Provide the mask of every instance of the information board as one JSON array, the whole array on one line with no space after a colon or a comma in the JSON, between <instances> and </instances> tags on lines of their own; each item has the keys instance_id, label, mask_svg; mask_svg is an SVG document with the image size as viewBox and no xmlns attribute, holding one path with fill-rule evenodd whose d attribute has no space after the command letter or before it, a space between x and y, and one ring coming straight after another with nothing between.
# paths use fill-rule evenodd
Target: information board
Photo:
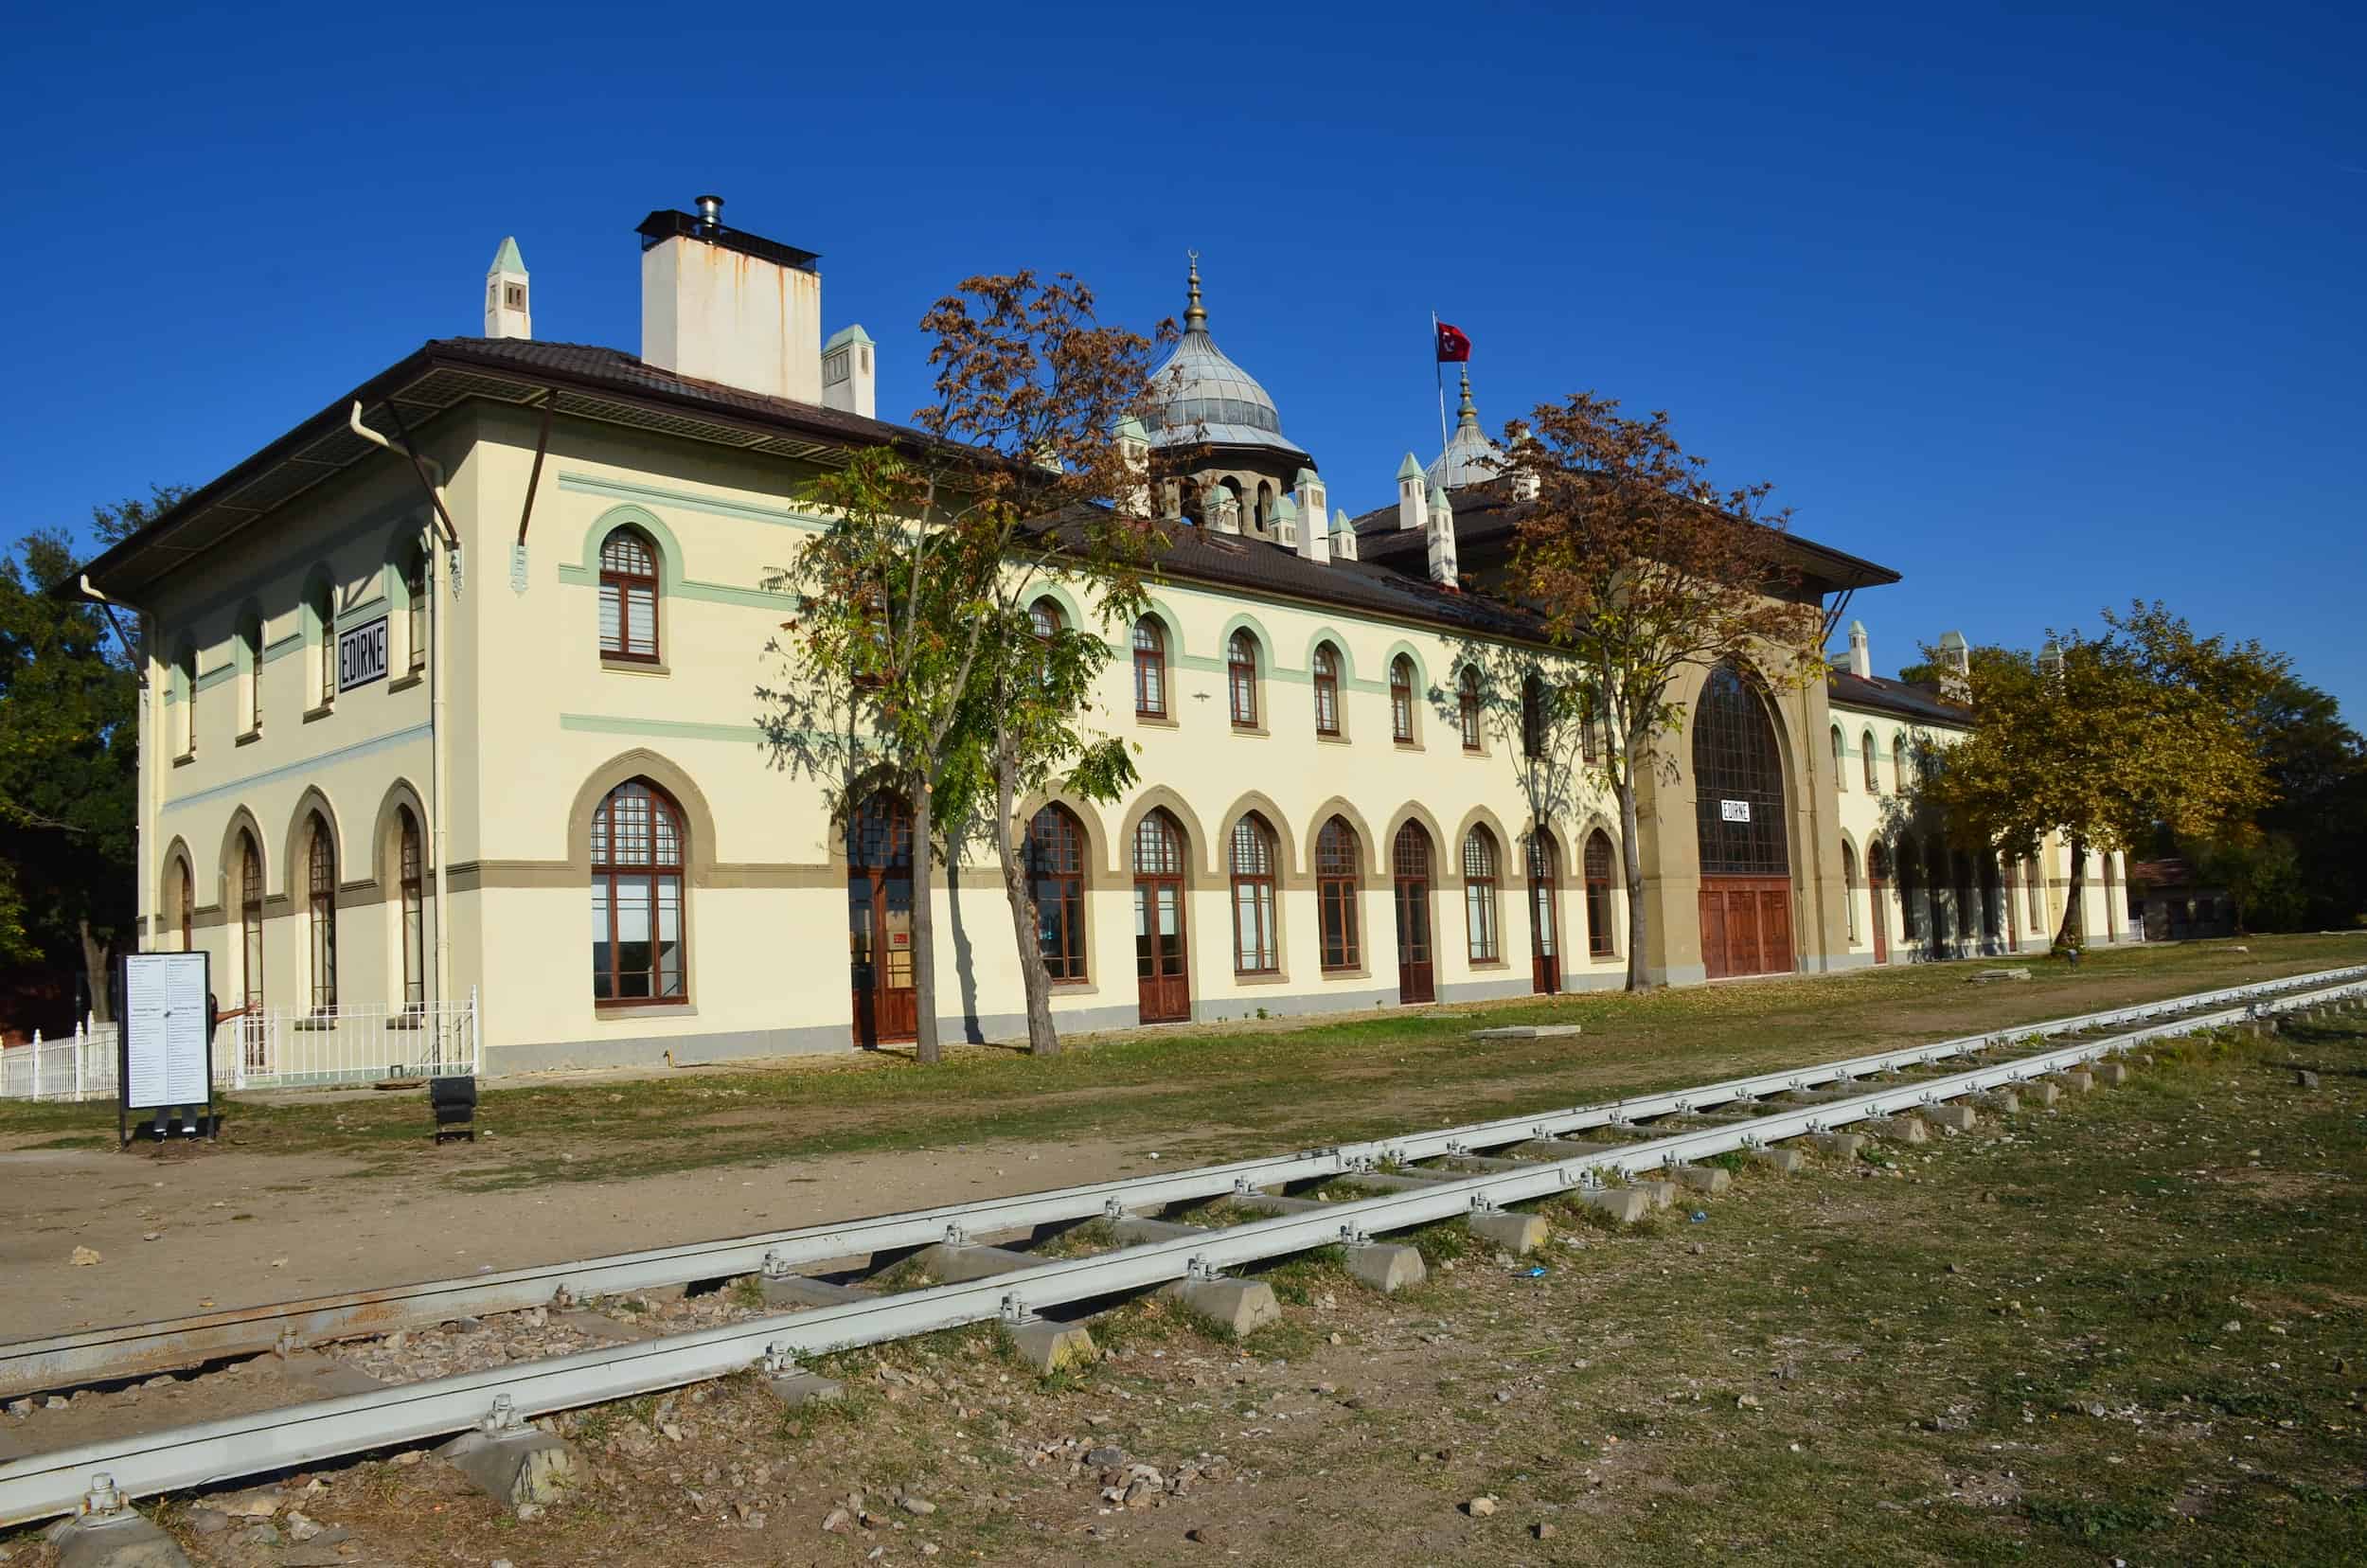
<instances>
[{"instance_id":1,"label":"information board","mask_svg":"<svg viewBox=\"0 0 2367 1568\"><path fill-rule=\"evenodd\" d=\"M119 1100L124 1114L210 1104L211 1031L208 1025L210 980L208 954L202 952L131 953L122 957L122 1010L119 1025Z\"/></svg>"}]
</instances>

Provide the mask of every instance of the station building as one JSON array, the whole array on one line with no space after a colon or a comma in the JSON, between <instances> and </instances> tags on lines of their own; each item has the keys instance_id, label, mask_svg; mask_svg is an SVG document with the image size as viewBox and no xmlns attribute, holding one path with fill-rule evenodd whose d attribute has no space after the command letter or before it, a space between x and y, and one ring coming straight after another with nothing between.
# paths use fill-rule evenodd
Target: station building
<instances>
[{"instance_id":1,"label":"station building","mask_svg":"<svg viewBox=\"0 0 2367 1568\"><path fill-rule=\"evenodd\" d=\"M760 743L758 697L790 601L764 586L822 520L807 498L813 479L848 450L911 435L875 417L876 346L858 325L826 335L816 255L728 226L710 199L642 223L640 352L536 339L523 258L505 241L486 281L484 336L430 340L198 490L88 567L85 591L138 616L144 649L139 836L142 944L209 952L221 999L325 1039L361 1015L395 1022L470 999L490 1072L845 1050L912 1035L910 821L884 793L834 818L823 789ZM1542 799L1521 763L1519 706L1479 673L1532 647L1533 624L1496 597L1521 500L1491 468L1468 378L1456 430L1435 460L1399 466L1394 505L1350 518L1258 382L1217 348L1196 265L1158 423L1145 431L1148 505L1177 520L1142 623L1114 632L1095 722L1138 742L1141 783L1115 806L1053 795L1023 808L1057 1018L1064 1028L1423 1004L1621 985L1628 930L1616 805L1578 770ZM2068 882L2063 861L1974 867L1911 810L1913 757L1963 732L1966 712L1934 690L1873 677L1854 624L1848 664L1806 684L1720 666L1688 698L1678 777L1646 786L1641 839L1653 978L1671 985L2045 945ZM937 989L947 1039L1024 1036L1015 942L989 844L936 878ZM1794 538L1803 591L1824 604L1897 579L1887 568ZM1092 608L1052 586L1037 614L1097 627ZM2089 932L2113 932L2109 859ZM252 1066L296 1037L255 1033Z\"/></svg>"}]
</instances>

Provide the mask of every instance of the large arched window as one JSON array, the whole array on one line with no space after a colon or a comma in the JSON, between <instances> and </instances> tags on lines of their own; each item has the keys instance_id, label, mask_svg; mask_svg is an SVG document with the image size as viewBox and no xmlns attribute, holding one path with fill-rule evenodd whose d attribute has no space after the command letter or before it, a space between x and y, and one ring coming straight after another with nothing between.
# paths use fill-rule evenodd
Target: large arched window
<instances>
[{"instance_id":1,"label":"large arched window","mask_svg":"<svg viewBox=\"0 0 2367 1568\"><path fill-rule=\"evenodd\" d=\"M1327 971L1354 970L1361 964L1358 913L1361 888L1360 842L1354 829L1343 818L1336 815L1326 822L1318 835L1315 865L1321 925L1322 967Z\"/></svg>"},{"instance_id":2,"label":"large arched window","mask_svg":"<svg viewBox=\"0 0 2367 1568\"><path fill-rule=\"evenodd\" d=\"M1857 900L1858 873L1857 857L1853 846L1844 841L1842 846L1847 939L1854 943L1859 939L1859 924ZM1838 742L1840 732L1837 728L1834 733Z\"/></svg>"},{"instance_id":3,"label":"large arched window","mask_svg":"<svg viewBox=\"0 0 2367 1568\"><path fill-rule=\"evenodd\" d=\"M186 953L193 950L194 905L192 871L186 857L175 853L168 864L164 903L163 907L172 911L178 941L178 951Z\"/></svg>"},{"instance_id":4,"label":"large arched window","mask_svg":"<svg viewBox=\"0 0 2367 1568\"><path fill-rule=\"evenodd\" d=\"M594 1000L600 1005L676 1004L685 1001L684 882L686 848L680 812L672 800L646 780L637 778L619 784L602 799L593 817L590 842Z\"/></svg>"},{"instance_id":5,"label":"large arched window","mask_svg":"<svg viewBox=\"0 0 2367 1568\"><path fill-rule=\"evenodd\" d=\"M1316 731L1319 736L1337 737L1341 734L1341 716L1339 684L1339 656L1336 649L1328 642L1318 644L1313 653L1312 668Z\"/></svg>"},{"instance_id":6,"label":"large arched window","mask_svg":"<svg viewBox=\"0 0 2367 1568\"><path fill-rule=\"evenodd\" d=\"M263 932L265 892L263 865L259 847L252 832L242 830L240 836L238 892L240 928L239 991L240 1006L248 1015L242 1022L241 1036L248 1068L262 1068L264 1041L260 1012L264 1005Z\"/></svg>"},{"instance_id":7,"label":"large arched window","mask_svg":"<svg viewBox=\"0 0 2367 1568\"><path fill-rule=\"evenodd\" d=\"M1400 654L1392 660L1389 668L1389 682L1393 738L1398 744L1412 744L1415 739L1414 689L1414 668L1410 657Z\"/></svg>"},{"instance_id":8,"label":"large arched window","mask_svg":"<svg viewBox=\"0 0 2367 1568\"><path fill-rule=\"evenodd\" d=\"M1590 957L1606 957L1616 953L1613 932L1613 855L1611 841L1599 829L1589 836L1584 854L1585 899Z\"/></svg>"},{"instance_id":9,"label":"large arched window","mask_svg":"<svg viewBox=\"0 0 2367 1568\"><path fill-rule=\"evenodd\" d=\"M1846 756L1845 740L1841 727L1837 724L1831 727L1830 738L1836 788L1843 793L1847 791L1845 761Z\"/></svg>"},{"instance_id":10,"label":"large arched window","mask_svg":"<svg viewBox=\"0 0 2367 1568\"><path fill-rule=\"evenodd\" d=\"M1087 980L1083 888L1083 833L1076 816L1064 807L1048 803L1030 820L1025 849L1026 867L1037 908L1039 946L1049 978L1056 983L1073 983Z\"/></svg>"},{"instance_id":11,"label":"large arched window","mask_svg":"<svg viewBox=\"0 0 2367 1568\"><path fill-rule=\"evenodd\" d=\"M1878 770L1878 754L1874 734L1870 728L1861 733L1862 769L1864 788L1869 795L1880 793Z\"/></svg>"},{"instance_id":12,"label":"large arched window","mask_svg":"<svg viewBox=\"0 0 2367 1568\"><path fill-rule=\"evenodd\" d=\"M1775 877L1789 873L1782 759L1763 700L1753 686L1733 664L1719 664L1704 683L1692 745L1701 870L1704 875Z\"/></svg>"},{"instance_id":13,"label":"large arched window","mask_svg":"<svg viewBox=\"0 0 2367 1568\"><path fill-rule=\"evenodd\" d=\"M1502 960L1498 924L1499 857L1495 837L1484 827L1474 827L1466 837L1462 851L1469 958L1472 963L1493 963Z\"/></svg>"},{"instance_id":14,"label":"large arched window","mask_svg":"<svg viewBox=\"0 0 2367 1568\"><path fill-rule=\"evenodd\" d=\"M1544 686L1541 678L1532 673L1524 678L1522 686L1522 745L1523 758L1535 759L1544 757L1548 747Z\"/></svg>"},{"instance_id":15,"label":"large arched window","mask_svg":"<svg viewBox=\"0 0 2367 1568\"><path fill-rule=\"evenodd\" d=\"M1134 706L1139 717L1161 719L1167 717L1166 649L1164 632L1158 621L1147 615L1136 622L1132 632Z\"/></svg>"},{"instance_id":16,"label":"large arched window","mask_svg":"<svg viewBox=\"0 0 2367 1568\"><path fill-rule=\"evenodd\" d=\"M335 846L326 819L317 813L312 816L308 838L308 880L307 932L310 959L311 1010L315 1017L333 1017L337 1007L337 953L335 910L337 877Z\"/></svg>"},{"instance_id":17,"label":"large arched window","mask_svg":"<svg viewBox=\"0 0 2367 1568\"><path fill-rule=\"evenodd\" d=\"M1228 642L1228 687L1231 720L1235 728L1255 729L1258 722L1257 686L1257 646L1255 638L1245 628L1234 632Z\"/></svg>"},{"instance_id":18,"label":"large arched window","mask_svg":"<svg viewBox=\"0 0 2367 1568\"><path fill-rule=\"evenodd\" d=\"M398 884L400 892L400 948L402 1004L407 1011L423 1009L425 999L423 845L419 822L407 805L398 808Z\"/></svg>"},{"instance_id":19,"label":"large arched window","mask_svg":"<svg viewBox=\"0 0 2367 1568\"><path fill-rule=\"evenodd\" d=\"M1065 616L1059 603L1049 597L1039 597L1030 607L1029 614L1033 634L1041 641L1049 642L1058 637L1065 628Z\"/></svg>"},{"instance_id":20,"label":"large arched window","mask_svg":"<svg viewBox=\"0 0 2367 1568\"><path fill-rule=\"evenodd\" d=\"M1476 668L1467 664L1461 671L1457 683L1458 724L1463 750L1468 753L1476 753L1482 750L1481 699L1481 680Z\"/></svg>"},{"instance_id":21,"label":"large arched window","mask_svg":"<svg viewBox=\"0 0 2367 1568\"><path fill-rule=\"evenodd\" d=\"M1526 849L1535 989L1541 993L1560 990L1557 883L1559 876L1557 849L1549 832L1540 826L1533 829L1526 841Z\"/></svg>"},{"instance_id":22,"label":"large arched window","mask_svg":"<svg viewBox=\"0 0 2367 1568\"><path fill-rule=\"evenodd\" d=\"M601 545L599 582L600 650L603 658L646 663L660 662L659 607L659 559L656 545L637 528L618 527L609 534Z\"/></svg>"},{"instance_id":23,"label":"large arched window","mask_svg":"<svg viewBox=\"0 0 2367 1568\"><path fill-rule=\"evenodd\" d=\"M1272 973L1278 971L1273 832L1261 815L1250 811L1235 825L1230 838L1229 852L1234 912L1236 971L1244 974Z\"/></svg>"}]
</instances>

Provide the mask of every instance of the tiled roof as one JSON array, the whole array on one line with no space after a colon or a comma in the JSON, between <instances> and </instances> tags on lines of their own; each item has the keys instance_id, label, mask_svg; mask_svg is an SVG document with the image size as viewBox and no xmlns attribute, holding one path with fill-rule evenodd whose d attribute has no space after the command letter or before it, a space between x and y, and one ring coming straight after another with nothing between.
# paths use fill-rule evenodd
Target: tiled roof
<instances>
[{"instance_id":1,"label":"tiled roof","mask_svg":"<svg viewBox=\"0 0 2367 1568\"><path fill-rule=\"evenodd\" d=\"M1858 676L1843 668L1828 670L1828 700L1831 704L1859 709L1872 709L1912 719L1961 728L1969 725L1973 718L1969 708L1946 702L1921 686L1888 678Z\"/></svg>"}]
</instances>

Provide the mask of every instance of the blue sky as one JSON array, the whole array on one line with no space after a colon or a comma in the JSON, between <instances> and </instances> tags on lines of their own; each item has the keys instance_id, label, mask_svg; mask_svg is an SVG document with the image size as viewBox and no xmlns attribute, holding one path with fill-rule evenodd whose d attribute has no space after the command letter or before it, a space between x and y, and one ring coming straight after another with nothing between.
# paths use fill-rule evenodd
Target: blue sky
<instances>
[{"instance_id":1,"label":"blue sky","mask_svg":"<svg viewBox=\"0 0 2367 1568\"><path fill-rule=\"evenodd\" d=\"M2135 7L2074 19L2036 10L1694 7L1664 20L1626 8L897 8L185 9L27 14L0 68L10 246L0 319L19 367L0 394L8 486L20 525L68 521L152 481L204 481L430 337L478 331L483 273L503 235L516 234L533 276L538 335L637 348L637 220L713 188L735 224L823 253L827 325L861 320L881 344L881 412L901 416L924 393L917 315L963 275L1031 266L1077 272L1135 325L1180 312L1184 250L1200 248L1217 340L1263 382L1351 510L1386 503L1398 457L1437 445L1427 312L1465 327L1487 420L1581 387L1664 409L1722 480L1773 480L1802 533L1898 568L1906 581L1858 600L1885 673L1944 630L2021 645L2133 597L2162 597L2202 628L2262 638L2367 721L2359 597L2366 577L2367 115L2358 87L2367 37L2360 9Z\"/></svg>"}]
</instances>

